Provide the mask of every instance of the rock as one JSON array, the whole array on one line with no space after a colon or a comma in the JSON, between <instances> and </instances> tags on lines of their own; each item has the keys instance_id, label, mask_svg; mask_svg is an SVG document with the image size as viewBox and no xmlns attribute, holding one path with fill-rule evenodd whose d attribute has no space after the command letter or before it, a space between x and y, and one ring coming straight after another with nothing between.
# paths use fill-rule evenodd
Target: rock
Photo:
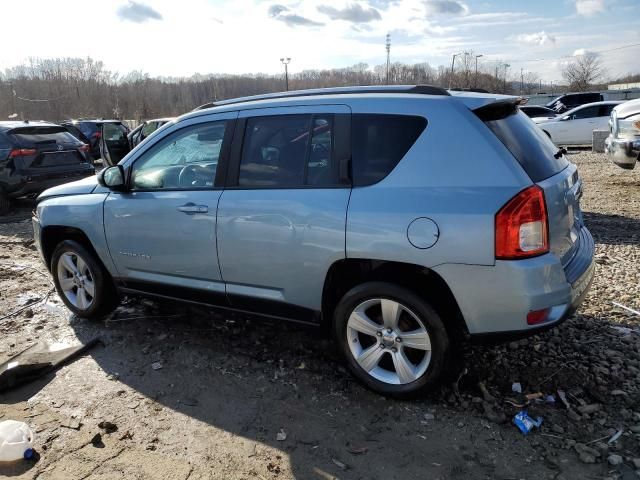
<instances>
[{"instance_id":1,"label":"rock","mask_svg":"<svg viewBox=\"0 0 640 480\"><path fill-rule=\"evenodd\" d=\"M499 410L497 412L488 402L483 403L483 408L485 416L489 421L500 424L506 422L506 416L503 411Z\"/></svg>"},{"instance_id":2,"label":"rock","mask_svg":"<svg viewBox=\"0 0 640 480\"><path fill-rule=\"evenodd\" d=\"M109 434L114 432L118 430L118 429L117 425L111 422L107 421L101 421L98 425L98 427L105 431L105 433Z\"/></svg>"},{"instance_id":3,"label":"rock","mask_svg":"<svg viewBox=\"0 0 640 480\"><path fill-rule=\"evenodd\" d=\"M104 443L102 442L102 438L100 433L97 433L91 438L90 442L94 447L99 448L104 448Z\"/></svg>"},{"instance_id":4,"label":"rock","mask_svg":"<svg viewBox=\"0 0 640 480\"><path fill-rule=\"evenodd\" d=\"M551 426L551 430L555 433L559 434L563 434L565 433L565 429L560 425L556 424L552 424Z\"/></svg>"},{"instance_id":5,"label":"rock","mask_svg":"<svg viewBox=\"0 0 640 480\"><path fill-rule=\"evenodd\" d=\"M567 416L572 420L576 422L581 421L582 419L581 415L576 412L576 411L572 409L567 411Z\"/></svg>"},{"instance_id":6,"label":"rock","mask_svg":"<svg viewBox=\"0 0 640 480\"><path fill-rule=\"evenodd\" d=\"M640 433L640 424L638 425L634 425L629 427L630 430L634 433Z\"/></svg>"},{"instance_id":7,"label":"rock","mask_svg":"<svg viewBox=\"0 0 640 480\"><path fill-rule=\"evenodd\" d=\"M635 469L640 470L640 458L635 458L631 460L631 462L633 465Z\"/></svg>"},{"instance_id":8,"label":"rock","mask_svg":"<svg viewBox=\"0 0 640 480\"><path fill-rule=\"evenodd\" d=\"M600 410L602 405L598 404L588 404L586 405L580 406L578 407L578 411L583 414L589 414L594 413Z\"/></svg>"},{"instance_id":9,"label":"rock","mask_svg":"<svg viewBox=\"0 0 640 480\"><path fill-rule=\"evenodd\" d=\"M434 420L435 420L435 415L431 413L425 413L424 415L424 419L429 421Z\"/></svg>"},{"instance_id":10,"label":"rock","mask_svg":"<svg viewBox=\"0 0 640 480\"><path fill-rule=\"evenodd\" d=\"M152 369L154 370L158 370L163 368L163 367L162 363L158 361L151 364Z\"/></svg>"},{"instance_id":11,"label":"rock","mask_svg":"<svg viewBox=\"0 0 640 480\"><path fill-rule=\"evenodd\" d=\"M580 461L587 464L592 464L596 463L596 457L585 452L580 452L578 455Z\"/></svg>"},{"instance_id":12,"label":"rock","mask_svg":"<svg viewBox=\"0 0 640 480\"><path fill-rule=\"evenodd\" d=\"M620 455L614 454L610 454L607 458L608 463L613 466L615 466L619 465L623 463L623 459Z\"/></svg>"},{"instance_id":13,"label":"rock","mask_svg":"<svg viewBox=\"0 0 640 480\"><path fill-rule=\"evenodd\" d=\"M27 308L23 313L26 318L32 318L34 315L34 313L32 309L31 308Z\"/></svg>"}]
</instances>

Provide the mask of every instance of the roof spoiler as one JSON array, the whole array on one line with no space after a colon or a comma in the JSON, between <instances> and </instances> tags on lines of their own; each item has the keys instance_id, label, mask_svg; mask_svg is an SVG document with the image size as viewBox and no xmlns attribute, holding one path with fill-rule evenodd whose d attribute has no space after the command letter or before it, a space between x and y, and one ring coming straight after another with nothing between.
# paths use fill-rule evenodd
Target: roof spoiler
<instances>
[{"instance_id":1,"label":"roof spoiler","mask_svg":"<svg viewBox=\"0 0 640 480\"><path fill-rule=\"evenodd\" d=\"M474 113L483 121L491 121L503 119L517 111L517 107L527 102L521 98L516 97L510 99L500 100L492 103L486 104L480 107L473 109Z\"/></svg>"}]
</instances>

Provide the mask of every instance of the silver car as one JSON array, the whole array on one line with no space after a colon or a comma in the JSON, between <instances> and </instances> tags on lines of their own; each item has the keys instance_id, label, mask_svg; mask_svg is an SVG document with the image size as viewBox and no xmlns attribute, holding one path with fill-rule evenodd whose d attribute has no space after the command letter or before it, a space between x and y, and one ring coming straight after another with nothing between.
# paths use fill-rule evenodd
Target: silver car
<instances>
[{"instance_id":1,"label":"silver car","mask_svg":"<svg viewBox=\"0 0 640 480\"><path fill-rule=\"evenodd\" d=\"M63 301L76 315L92 318L110 314L124 294L152 295L312 324L332 333L354 375L370 388L387 395L404 396L432 388L462 341L506 339L535 334L568 318L579 305L593 278L594 241L583 223L579 202L583 187L576 168L518 107L517 97L445 91L428 85L307 90L230 100L205 105L154 132L119 163L102 171L97 179L73 183L43 192L33 221L36 241Z\"/></svg>"},{"instance_id":2,"label":"silver car","mask_svg":"<svg viewBox=\"0 0 640 480\"><path fill-rule=\"evenodd\" d=\"M636 99L624 103L614 108L609 121L610 134L605 142L605 150L612 162L622 168L629 169L633 169L640 157L640 99Z\"/></svg>"}]
</instances>

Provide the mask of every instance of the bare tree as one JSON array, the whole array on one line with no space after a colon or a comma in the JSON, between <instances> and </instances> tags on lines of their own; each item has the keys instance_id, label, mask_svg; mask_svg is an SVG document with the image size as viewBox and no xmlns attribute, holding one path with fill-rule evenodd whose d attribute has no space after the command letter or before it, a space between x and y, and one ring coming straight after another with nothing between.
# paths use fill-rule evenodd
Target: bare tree
<instances>
[{"instance_id":1,"label":"bare tree","mask_svg":"<svg viewBox=\"0 0 640 480\"><path fill-rule=\"evenodd\" d=\"M562 73L563 78L568 82L571 90L578 91L585 91L589 89L591 85L595 83L604 76L604 69L601 60L596 54L590 53L577 56L564 66Z\"/></svg>"}]
</instances>

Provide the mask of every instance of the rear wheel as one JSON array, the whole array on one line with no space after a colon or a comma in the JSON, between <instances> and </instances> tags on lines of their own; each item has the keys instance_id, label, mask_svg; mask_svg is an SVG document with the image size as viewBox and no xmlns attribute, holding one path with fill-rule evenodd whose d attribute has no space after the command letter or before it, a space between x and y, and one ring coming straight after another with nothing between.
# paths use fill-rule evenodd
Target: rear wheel
<instances>
[{"instance_id":1,"label":"rear wheel","mask_svg":"<svg viewBox=\"0 0 640 480\"><path fill-rule=\"evenodd\" d=\"M435 384L443 371L449 347L449 341L440 317L423 299L411 291L396 285L382 282L372 282L355 287L344 296L338 305L334 316L336 337L350 369L360 381L373 390L382 394L400 397L408 397L427 390Z\"/></svg>"},{"instance_id":2,"label":"rear wheel","mask_svg":"<svg viewBox=\"0 0 640 480\"><path fill-rule=\"evenodd\" d=\"M51 271L58 294L68 308L78 316L85 318L99 318L113 311L117 305L118 299L111 277L94 255L78 242L68 240L60 243L56 248L52 256Z\"/></svg>"}]
</instances>

